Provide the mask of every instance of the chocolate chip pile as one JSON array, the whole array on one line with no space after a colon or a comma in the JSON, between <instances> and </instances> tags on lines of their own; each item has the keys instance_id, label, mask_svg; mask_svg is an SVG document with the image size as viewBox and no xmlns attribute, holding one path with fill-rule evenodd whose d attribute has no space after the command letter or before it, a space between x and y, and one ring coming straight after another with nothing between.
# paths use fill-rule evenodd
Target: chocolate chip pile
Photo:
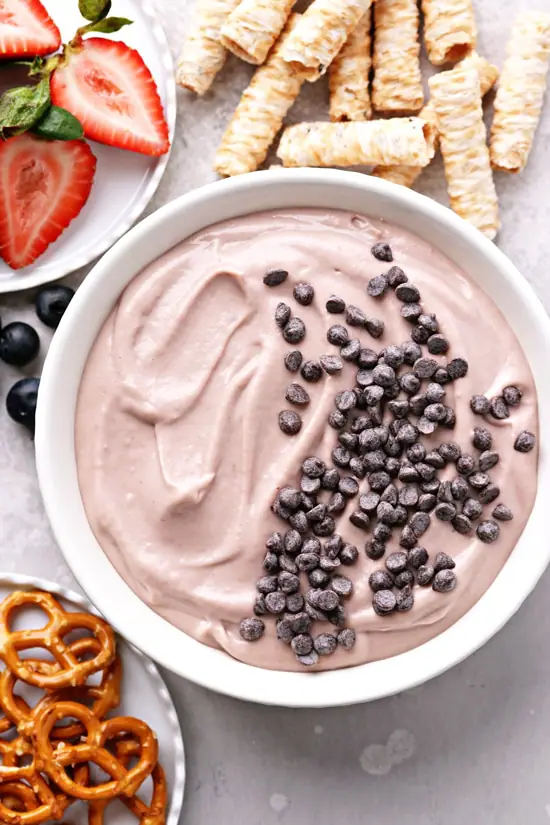
<instances>
[{"instance_id":1,"label":"chocolate chip pile","mask_svg":"<svg viewBox=\"0 0 550 825\"><path fill-rule=\"evenodd\" d=\"M430 450L420 440L440 429L452 431L456 422L456 411L445 403L445 386L466 376L469 364L462 358L454 358L444 365L429 356L446 354L451 344L440 331L436 315L424 312L419 291L400 267L394 265L368 282L367 295L380 300L392 290L401 304L400 315L411 325L410 340L399 345L390 344L379 351L364 347L349 328L365 329L375 340L384 334L384 323L334 295L326 303L327 313L346 319L329 327L326 341L339 350L305 362L299 348L288 350L283 366L308 384L349 369L351 387L335 394L334 406L327 423L338 433L330 465L315 455L303 460L300 487L282 486L271 508L288 528L268 536L263 564L265 574L258 580L254 616L241 621L241 636L252 643L265 633L264 617L271 615L276 621L277 639L290 646L300 664L311 666L340 647L350 650L356 642L355 631L346 625L345 602L353 593L353 583L341 570L356 563L360 551L336 530L345 531L346 520L369 535L363 548L370 560L384 560L384 566L369 576L373 609L379 617L413 609L415 585L446 594L456 587L455 561L443 551L431 555L418 543L435 517L464 536L475 532L480 540L489 544L499 539L500 523L513 519L512 511L502 502L492 506L501 493L489 472L500 462L488 428L475 427L471 442L475 453L465 452L452 440ZM281 432L293 437L302 429L302 415L311 401L304 384L292 380L284 396L291 408L278 413ZM520 388L508 385L495 399L475 394L469 403L474 414L502 421L522 399ZM306 324L282 301L275 310L275 320L285 341L296 347L306 336ZM314 301L314 286L298 282L292 294L299 306L307 307ZM388 243L376 243L370 251L376 259L391 264L394 256ZM287 270L271 270L263 277L266 287L277 287L289 277ZM525 431L518 435L513 448L528 453L535 445L535 435ZM314 622L330 622L337 631L312 634ZM386 548L395 535L402 549L386 554ZM452 466L454 474L450 480L439 477Z\"/></svg>"}]
</instances>

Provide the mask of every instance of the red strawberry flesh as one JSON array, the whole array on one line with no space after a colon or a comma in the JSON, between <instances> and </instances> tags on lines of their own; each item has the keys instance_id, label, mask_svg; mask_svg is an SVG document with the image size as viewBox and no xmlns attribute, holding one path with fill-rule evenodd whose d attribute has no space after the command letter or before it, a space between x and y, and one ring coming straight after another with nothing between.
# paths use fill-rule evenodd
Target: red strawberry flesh
<instances>
[{"instance_id":1,"label":"red strawberry flesh","mask_svg":"<svg viewBox=\"0 0 550 825\"><path fill-rule=\"evenodd\" d=\"M53 103L67 109L81 122L86 137L96 141L132 151L155 156L166 154L170 145L167 125L164 117L163 108L154 79L139 54L124 43L100 38L88 38L74 51L69 49L65 64L56 69L51 78L51 94Z\"/></svg>"},{"instance_id":2,"label":"red strawberry flesh","mask_svg":"<svg viewBox=\"0 0 550 825\"><path fill-rule=\"evenodd\" d=\"M79 213L89 197L95 172L96 161L89 146L83 141L46 141L27 133L0 142L0 255L12 269L17 269L27 266L33 262L56 240Z\"/></svg>"},{"instance_id":3,"label":"red strawberry flesh","mask_svg":"<svg viewBox=\"0 0 550 825\"><path fill-rule=\"evenodd\" d=\"M59 30L39 0L0 0L0 59L11 59L38 55L43 56L54 52L61 46L61 38Z\"/></svg>"}]
</instances>

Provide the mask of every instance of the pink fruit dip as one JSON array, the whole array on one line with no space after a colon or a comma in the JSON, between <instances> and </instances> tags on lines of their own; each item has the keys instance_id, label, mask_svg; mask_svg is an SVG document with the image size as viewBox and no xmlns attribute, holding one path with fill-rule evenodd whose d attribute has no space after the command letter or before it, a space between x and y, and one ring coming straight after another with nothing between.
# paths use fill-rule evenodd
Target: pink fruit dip
<instances>
[{"instance_id":1,"label":"pink fruit dip","mask_svg":"<svg viewBox=\"0 0 550 825\"><path fill-rule=\"evenodd\" d=\"M382 299L367 297L366 282L391 266L372 257L371 246L379 240L390 242L394 259L420 291L425 312L436 313L442 331L452 344L448 354L435 357L442 365L460 355L470 364L467 377L446 385L446 404L456 409L457 423L453 432L441 428L421 441L430 449L451 439L476 456L471 440L474 426L489 426L500 461L489 473L502 492L483 518L501 501L513 511L514 519L500 524L500 539L484 545L475 534L461 535L432 515L431 525L419 543L434 557L440 550L455 558L458 585L450 594L414 586L415 605L410 611L381 617L374 613L368 576L385 563L368 559L363 549L370 536L348 522L357 498L337 520L337 531L360 550L356 565L338 568L355 583L353 595L347 602L347 623L358 634L355 647L322 657L312 670L343 667L393 656L422 644L455 623L487 591L518 541L531 511L536 493L538 448L525 455L512 449L516 436L525 429L539 436L534 380L518 340L493 302L468 276L432 246L396 226L344 212L297 209L249 215L204 229L152 263L129 284L105 323L91 351L80 387L76 423L76 447L80 487L87 515L98 542L129 586L160 615L198 640L249 664L269 669L302 670L288 646L277 640L272 616L261 639L253 643L242 640L238 623L252 612L268 534L288 528L270 509L279 487L288 483L299 486L301 461L316 455L328 462L338 434L326 423L338 391L354 387L355 368L347 363L341 373L309 384L286 370L282 360L290 349L300 348L305 360L339 352L325 338L329 326L345 322L345 316L328 314L324 304L333 293L385 322L385 334L376 342L365 330L349 329L366 346L377 350L409 340L411 325L400 316L401 305L392 290ZM523 391L523 399L506 420L485 420L469 411L472 394L498 395L509 384ZM304 422L299 434L291 438L278 428L278 412L292 408L285 399L286 387L295 380L307 388L312 403L297 409ZM275 306L284 300L306 324L307 336L298 346L286 344L274 320ZM291 293L299 280L313 284L316 296L310 306L298 306ZM263 285L264 273L273 268L289 270L288 280L273 289ZM336 631L329 623L316 623L315 633ZM397 528L386 553L399 550ZM368 490L367 480L360 480L361 492Z\"/></svg>"}]
</instances>

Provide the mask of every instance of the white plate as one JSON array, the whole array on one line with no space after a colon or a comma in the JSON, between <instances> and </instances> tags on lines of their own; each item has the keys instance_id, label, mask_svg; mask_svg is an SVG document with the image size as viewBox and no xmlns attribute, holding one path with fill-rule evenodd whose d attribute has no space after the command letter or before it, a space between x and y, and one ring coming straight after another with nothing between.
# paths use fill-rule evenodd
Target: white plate
<instances>
[{"instance_id":1,"label":"white plate","mask_svg":"<svg viewBox=\"0 0 550 825\"><path fill-rule=\"evenodd\" d=\"M118 637L117 644L123 667L120 707L112 715L128 715L143 719L156 732L159 744L160 759L167 776L169 796L166 825L177 825L182 807L185 782L185 766L183 741L176 711L164 682L153 662L123 640ZM66 610L77 610L98 613L89 602L77 594L48 581L26 576L0 573L0 601L15 590L45 590L57 596ZM114 802L106 808L105 825L136 825L136 819L122 804ZM39 627L44 625L44 616L40 610L31 608L22 613L18 627ZM87 811L85 803L76 803L70 807L67 816L72 825L87 825ZM23 696L27 695L30 705L35 701L36 691L29 687L26 695L25 686L18 685ZM144 787L148 791L149 779Z\"/></svg>"},{"instance_id":2,"label":"white plate","mask_svg":"<svg viewBox=\"0 0 550 825\"><path fill-rule=\"evenodd\" d=\"M32 265L20 270L11 270L0 258L0 293L26 289L58 279L94 260L126 232L142 213L156 190L165 170L169 154L156 158L117 149L89 141L97 161L97 170L90 198L80 214L54 244ZM173 65L170 50L162 28L148 0L114 0L111 14L132 19L134 23L108 38L122 40L138 50L153 75L163 101L171 138L173 142L176 116L176 96ZM72 38L77 28L85 22L79 13L77 0L41 0L60 29L64 43ZM2 68L2 88L26 84L25 72Z\"/></svg>"}]
</instances>

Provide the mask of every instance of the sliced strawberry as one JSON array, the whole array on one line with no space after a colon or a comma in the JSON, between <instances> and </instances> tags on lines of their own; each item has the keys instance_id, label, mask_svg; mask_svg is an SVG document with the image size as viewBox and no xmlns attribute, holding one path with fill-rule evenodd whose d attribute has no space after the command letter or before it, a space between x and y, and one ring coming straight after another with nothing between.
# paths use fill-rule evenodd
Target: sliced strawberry
<instances>
[{"instance_id":1,"label":"sliced strawberry","mask_svg":"<svg viewBox=\"0 0 550 825\"><path fill-rule=\"evenodd\" d=\"M0 59L5 58L10 59L29 56L46 55L56 51L61 46L61 36L59 30L39 0L0 0Z\"/></svg>"},{"instance_id":2,"label":"sliced strawberry","mask_svg":"<svg viewBox=\"0 0 550 825\"><path fill-rule=\"evenodd\" d=\"M90 38L83 41L76 51L68 50L66 64L55 70L51 80L51 95L53 103L70 111L81 123L87 138L128 150L156 156L166 153L170 147L167 124L164 117L163 108L154 79L139 54L124 43L100 38Z\"/></svg>"},{"instance_id":3,"label":"sliced strawberry","mask_svg":"<svg viewBox=\"0 0 550 825\"><path fill-rule=\"evenodd\" d=\"M81 211L89 196L96 167L96 160L88 144L81 140L65 141L47 141L27 133L0 142L0 255L11 268L18 269L30 264L54 242Z\"/></svg>"}]
</instances>

